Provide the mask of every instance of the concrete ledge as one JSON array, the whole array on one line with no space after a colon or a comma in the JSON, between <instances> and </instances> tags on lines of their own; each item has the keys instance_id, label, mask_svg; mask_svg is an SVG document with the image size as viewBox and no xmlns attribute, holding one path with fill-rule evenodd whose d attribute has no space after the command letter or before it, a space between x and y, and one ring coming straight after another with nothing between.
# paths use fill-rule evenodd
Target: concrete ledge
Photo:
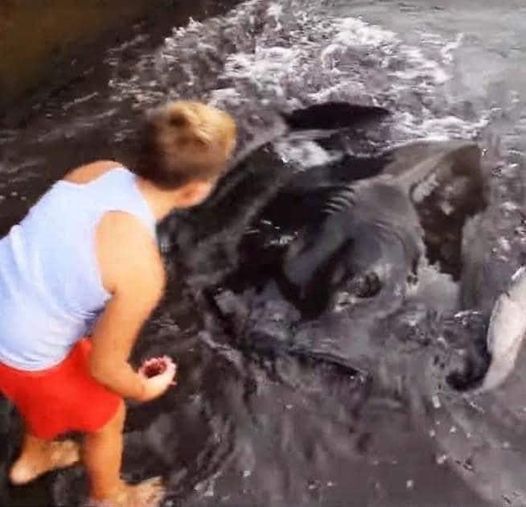
<instances>
[{"instance_id":1,"label":"concrete ledge","mask_svg":"<svg viewBox=\"0 0 526 507\"><path fill-rule=\"evenodd\" d=\"M131 22L152 6L162 2L143 0L0 0L0 107L38 86L50 74L50 69L62 65L69 65L68 58L79 45L93 41L102 33Z\"/></svg>"}]
</instances>

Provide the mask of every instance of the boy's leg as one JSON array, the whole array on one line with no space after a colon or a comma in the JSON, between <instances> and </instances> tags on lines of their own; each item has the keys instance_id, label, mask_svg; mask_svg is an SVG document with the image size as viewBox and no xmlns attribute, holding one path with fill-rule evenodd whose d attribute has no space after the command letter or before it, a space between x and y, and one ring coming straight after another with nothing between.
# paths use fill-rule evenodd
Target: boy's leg
<instances>
[{"instance_id":1,"label":"boy's leg","mask_svg":"<svg viewBox=\"0 0 526 507\"><path fill-rule=\"evenodd\" d=\"M15 462L11 468L9 475L11 482L16 485L26 484L41 475L45 473L53 470L70 466L79 461L79 445L72 440L58 441L43 440L26 433L24 439L20 456Z\"/></svg>"},{"instance_id":2,"label":"boy's leg","mask_svg":"<svg viewBox=\"0 0 526 507\"><path fill-rule=\"evenodd\" d=\"M152 479L133 486L125 484L120 477L120 472L122 460L123 438L122 434L125 416L125 407L122 401L121 405L113 419L97 432L86 434L83 451L83 458L90 483L90 495L92 500L104 502L104 506L119 507L154 507L158 505L164 493L160 479Z\"/></svg>"}]
</instances>

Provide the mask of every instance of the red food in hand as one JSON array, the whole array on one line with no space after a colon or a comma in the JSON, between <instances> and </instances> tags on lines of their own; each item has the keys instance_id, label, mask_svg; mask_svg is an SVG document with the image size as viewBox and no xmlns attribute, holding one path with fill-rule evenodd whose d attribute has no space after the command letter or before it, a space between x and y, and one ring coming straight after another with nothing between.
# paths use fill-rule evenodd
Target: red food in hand
<instances>
[{"instance_id":1,"label":"red food in hand","mask_svg":"<svg viewBox=\"0 0 526 507\"><path fill-rule=\"evenodd\" d=\"M164 358L153 358L146 361L141 369L144 375L149 378L154 377L163 373L167 368L167 360Z\"/></svg>"}]
</instances>

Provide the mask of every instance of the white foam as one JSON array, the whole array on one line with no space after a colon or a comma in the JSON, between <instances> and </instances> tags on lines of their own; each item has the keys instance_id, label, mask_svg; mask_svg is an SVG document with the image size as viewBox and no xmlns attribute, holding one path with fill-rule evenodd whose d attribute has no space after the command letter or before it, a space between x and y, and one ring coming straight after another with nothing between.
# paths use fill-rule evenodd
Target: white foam
<instances>
[{"instance_id":1,"label":"white foam","mask_svg":"<svg viewBox=\"0 0 526 507\"><path fill-rule=\"evenodd\" d=\"M186 26L174 29L173 33L154 54L147 55L140 61L131 77L111 79L115 100L131 99L141 107L170 98L189 96L207 99L216 105L234 111L243 119L245 108L253 115L266 107L289 108L331 100L386 105L395 113L391 131L393 141L398 142L417 137L472 137L488 122L486 117L475 123L453 112L445 86L452 76L456 50L462 43L462 35L450 40L429 32L412 34L411 43L404 41L404 36L354 17L335 17L321 3L286 0L271 3L261 0L251 0L240 5L225 16L212 18L202 22L190 21ZM296 148L285 149L281 146L281 155L290 157Z\"/></svg>"},{"instance_id":2,"label":"white foam","mask_svg":"<svg viewBox=\"0 0 526 507\"><path fill-rule=\"evenodd\" d=\"M434 308L435 312L446 313L452 311L458 307L459 287L449 274L443 273L435 266L424 263L419 267L418 276L418 281L416 285L410 288L407 295L412 299L425 302L427 306Z\"/></svg>"},{"instance_id":3,"label":"white foam","mask_svg":"<svg viewBox=\"0 0 526 507\"><path fill-rule=\"evenodd\" d=\"M336 157L325 150L317 143L312 141L303 141L295 143L291 143L286 141L275 143L276 152L285 163L298 163L305 168L325 164L333 161Z\"/></svg>"},{"instance_id":4,"label":"white foam","mask_svg":"<svg viewBox=\"0 0 526 507\"><path fill-rule=\"evenodd\" d=\"M347 17L335 22L335 26L336 34L333 40L333 44L339 44L357 46L364 46L368 48L377 47L391 43L397 43L397 38L395 33L377 26L371 25L358 18Z\"/></svg>"}]
</instances>

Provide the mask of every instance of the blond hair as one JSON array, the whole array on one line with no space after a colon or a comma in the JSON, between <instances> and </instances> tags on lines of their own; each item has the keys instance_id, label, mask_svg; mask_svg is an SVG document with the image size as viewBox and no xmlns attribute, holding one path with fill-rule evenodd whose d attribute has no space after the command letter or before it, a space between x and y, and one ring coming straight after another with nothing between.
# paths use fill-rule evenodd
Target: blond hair
<instances>
[{"instance_id":1,"label":"blond hair","mask_svg":"<svg viewBox=\"0 0 526 507\"><path fill-rule=\"evenodd\" d=\"M130 168L133 172L160 187L173 189L195 180L208 180L216 178L225 170L235 147L236 139L236 123L229 114L214 107L195 101L176 101L167 104L148 113L140 134L136 163Z\"/></svg>"}]
</instances>

